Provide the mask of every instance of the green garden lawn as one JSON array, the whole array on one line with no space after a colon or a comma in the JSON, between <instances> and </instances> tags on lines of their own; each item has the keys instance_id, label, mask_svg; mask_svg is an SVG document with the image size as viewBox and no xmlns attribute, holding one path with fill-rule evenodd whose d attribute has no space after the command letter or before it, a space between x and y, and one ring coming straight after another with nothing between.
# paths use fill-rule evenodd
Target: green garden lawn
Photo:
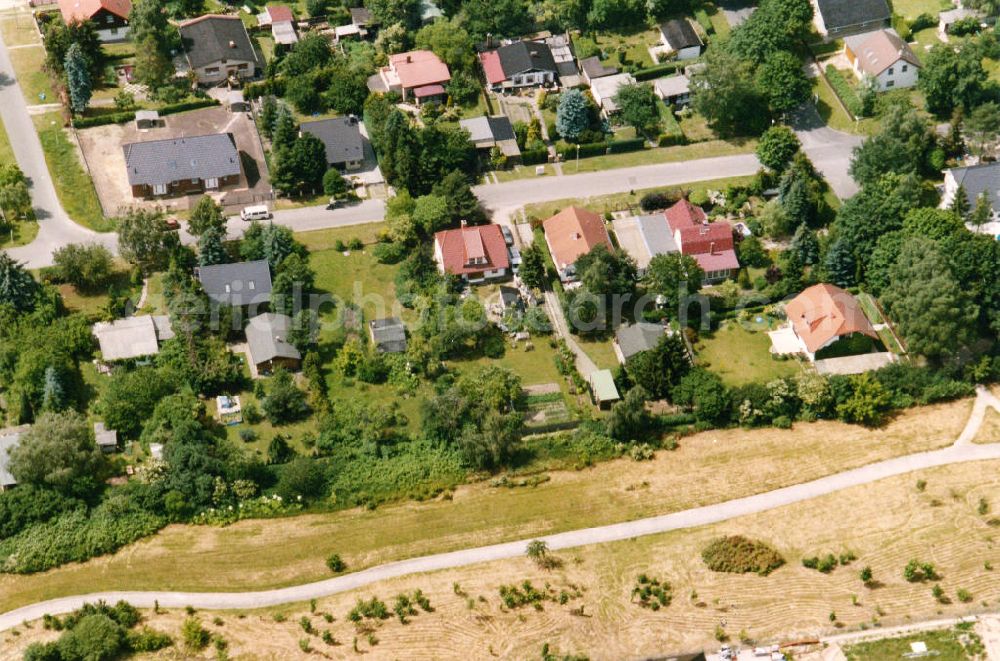
<instances>
[{"instance_id":1,"label":"green garden lawn","mask_svg":"<svg viewBox=\"0 0 1000 661\"><path fill-rule=\"evenodd\" d=\"M753 382L764 382L800 373L799 364L793 360L774 360L770 353L771 342L766 332L750 332L734 321L727 321L713 333L704 333L695 347L696 363L717 373L729 386L738 386Z\"/></svg>"}]
</instances>

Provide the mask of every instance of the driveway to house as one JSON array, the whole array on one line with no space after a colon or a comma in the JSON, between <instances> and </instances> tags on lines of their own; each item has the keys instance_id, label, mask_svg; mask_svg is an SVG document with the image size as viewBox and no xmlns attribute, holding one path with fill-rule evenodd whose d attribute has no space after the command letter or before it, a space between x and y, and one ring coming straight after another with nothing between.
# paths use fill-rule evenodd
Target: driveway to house
<instances>
[{"instance_id":1,"label":"driveway to house","mask_svg":"<svg viewBox=\"0 0 1000 661\"><path fill-rule=\"evenodd\" d=\"M955 444L944 449L898 457L804 483L722 503L621 523L566 532L543 537L551 550L558 550L630 539L637 537L708 525L777 508L918 470L964 462L1000 459L1000 444L971 444L983 420L988 407L1000 410L1000 400L984 388L979 388L973 410L965 428ZM189 606L202 609L252 609L308 601L359 588L392 578L523 556L529 539L431 555L394 562L318 582L278 589L253 592L231 593L136 591L103 592L58 598L26 606L0 615L0 631L40 618L45 614L63 614L78 608L85 602L126 600L139 607L148 608L158 602L161 607L178 608Z\"/></svg>"},{"instance_id":2,"label":"driveway to house","mask_svg":"<svg viewBox=\"0 0 1000 661\"><path fill-rule=\"evenodd\" d=\"M849 174L850 163L854 148L862 144L862 137L831 129L824 124L814 105L806 104L795 113L791 119L791 125L802 144L802 148L820 173L825 177L831 188L842 201L858 193L859 187Z\"/></svg>"},{"instance_id":3,"label":"driveway to house","mask_svg":"<svg viewBox=\"0 0 1000 661\"><path fill-rule=\"evenodd\" d=\"M113 251L117 250L117 236L112 233L97 233L74 223L64 211L57 197L46 163L39 139L30 116L20 87L17 82L7 48L0 35L0 113L17 162L29 180L33 206L39 225L38 237L29 245L5 250L11 257L26 264L30 268L39 268L51 264L51 256L53 252L70 243L100 243Z\"/></svg>"}]
</instances>

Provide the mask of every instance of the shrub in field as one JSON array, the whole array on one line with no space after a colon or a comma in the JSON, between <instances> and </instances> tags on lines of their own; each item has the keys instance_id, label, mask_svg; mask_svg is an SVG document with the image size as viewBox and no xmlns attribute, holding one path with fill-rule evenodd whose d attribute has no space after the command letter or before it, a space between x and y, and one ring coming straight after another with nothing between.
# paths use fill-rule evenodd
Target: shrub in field
<instances>
[{"instance_id":1,"label":"shrub in field","mask_svg":"<svg viewBox=\"0 0 1000 661\"><path fill-rule=\"evenodd\" d=\"M669 606L672 600L672 587L670 583L641 573L636 580L636 584L632 591L632 601L638 600L638 605L655 611L663 607Z\"/></svg>"},{"instance_id":2,"label":"shrub in field","mask_svg":"<svg viewBox=\"0 0 1000 661\"><path fill-rule=\"evenodd\" d=\"M342 573L346 568L346 564L338 554L334 553L328 557L326 563L331 572L336 573Z\"/></svg>"},{"instance_id":3,"label":"shrub in field","mask_svg":"<svg viewBox=\"0 0 1000 661\"><path fill-rule=\"evenodd\" d=\"M746 573L753 572L765 576L784 564L784 559L775 549L763 542L737 535L718 538L710 543L702 552L702 559L712 571L734 573Z\"/></svg>"}]
</instances>

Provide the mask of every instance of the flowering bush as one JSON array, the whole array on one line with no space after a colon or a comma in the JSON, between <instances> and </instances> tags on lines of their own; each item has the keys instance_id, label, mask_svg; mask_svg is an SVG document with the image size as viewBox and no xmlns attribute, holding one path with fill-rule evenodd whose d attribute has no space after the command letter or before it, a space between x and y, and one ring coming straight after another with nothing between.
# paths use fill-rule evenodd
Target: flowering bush
<instances>
[{"instance_id":1,"label":"flowering bush","mask_svg":"<svg viewBox=\"0 0 1000 661\"><path fill-rule=\"evenodd\" d=\"M301 498L293 502L284 501L281 496L271 495L240 501L238 504L204 510L194 517L193 523L203 525L213 525L224 526L244 519L269 518L285 515L302 509Z\"/></svg>"}]
</instances>

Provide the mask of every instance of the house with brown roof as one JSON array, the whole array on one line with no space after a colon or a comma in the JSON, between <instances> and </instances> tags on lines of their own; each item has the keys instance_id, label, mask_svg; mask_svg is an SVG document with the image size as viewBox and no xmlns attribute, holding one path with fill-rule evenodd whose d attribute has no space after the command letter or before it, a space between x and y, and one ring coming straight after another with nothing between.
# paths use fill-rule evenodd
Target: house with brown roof
<instances>
[{"instance_id":1,"label":"house with brown roof","mask_svg":"<svg viewBox=\"0 0 1000 661\"><path fill-rule=\"evenodd\" d=\"M857 334L861 334L877 340L878 335L853 295L837 286L830 284L818 284L808 288L786 304L786 313L791 329L798 340L803 352L810 360L814 360L817 352L841 339Z\"/></svg>"},{"instance_id":2,"label":"house with brown roof","mask_svg":"<svg viewBox=\"0 0 1000 661\"><path fill-rule=\"evenodd\" d=\"M603 218L598 214L572 205L544 221L543 226L545 240L560 277L565 283L576 280L575 265L576 261L599 245L604 245L610 252L613 248Z\"/></svg>"},{"instance_id":3,"label":"house with brown roof","mask_svg":"<svg viewBox=\"0 0 1000 661\"><path fill-rule=\"evenodd\" d=\"M732 228L727 223L717 222L709 222L704 210L684 198L665 211L667 222L673 234L674 244L681 253L693 257L704 272L706 282L718 282L731 277L739 270L739 262L736 255Z\"/></svg>"},{"instance_id":4,"label":"house with brown roof","mask_svg":"<svg viewBox=\"0 0 1000 661\"><path fill-rule=\"evenodd\" d=\"M132 5L131 0L59 0L59 7L63 20L67 25L71 23L88 21L93 23L100 40L106 42L124 41L128 36L129 30L129 16Z\"/></svg>"},{"instance_id":5,"label":"house with brown roof","mask_svg":"<svg viewBox=\"0 0 1000 661\"><path fill-rule=\"evenodd\" d=\"M900 38L896 31L890 28L845 38L845 56L852 66L852 70L859 79L870 77L876 81L880 91L916 86L921 63L907 42Z\"/></svg>"},{"instance_id":6,"label":"house with brown roof","mask_svg":"<svg viewBox=\"0 0 1000 661\"><path fill-rule=\"evenodd\" d=\"M500 226L491 224L475 226L468 226L463 223L462 227L435 233L434 257L441 272L459 276L469 283L478 283L507 277L510 267L510 256Z\"/></svg>"},{"instance_id":7,"label":"house with brown roof","mask_svg":"<svg viewBox=\"0 0 1000 661\"><path fill-rule=\"evenodd\" d=\"M379 73L369 79L369 88L373 91L388 91L400 93L404 101L415 101L419 103L432 100L439 100L446 96L445 86L450 82L450 72L446 64L433 52L426 50L416 50L390 56L389 65L380 69Z\"/></svg>"}]
</instances>

